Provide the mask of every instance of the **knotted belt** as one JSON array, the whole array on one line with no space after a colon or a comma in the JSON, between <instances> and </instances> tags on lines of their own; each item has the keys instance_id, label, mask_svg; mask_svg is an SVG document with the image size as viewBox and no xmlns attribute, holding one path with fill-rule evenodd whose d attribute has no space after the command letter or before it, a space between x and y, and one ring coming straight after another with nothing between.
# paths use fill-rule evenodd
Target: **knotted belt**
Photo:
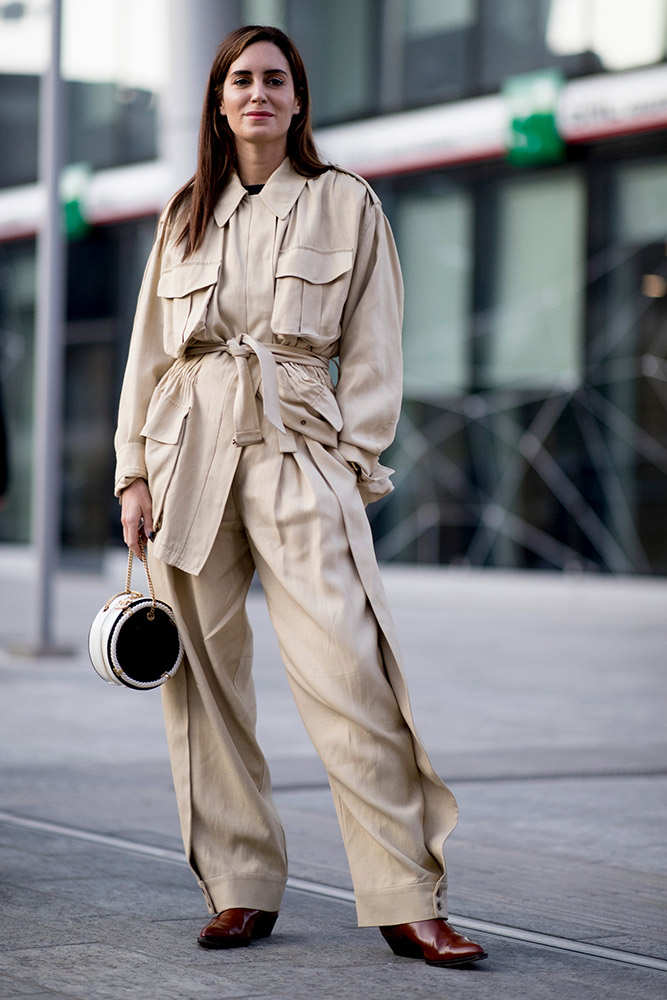
<instances>
[{"instance_id":1,"label":"knotted belt","mask_svg":"<svg viewBox=\"0 0 667 1000\"><path fill-rule=\"evenodd\" d=\"M288 434L281 417L277 364L295 363L328 369L328 360L307 350L291 346L272 343L268 344L257 341L247 333L231 339L194 344L186 351L187 357L213 353L227 353L235 358L238 380L233 410L234 432L233 444L238 447L261 442L263 438L259 421L249 360L253 356L257 358L259 364L264 416L283 436Z\"/></svg>"}]
</instances>

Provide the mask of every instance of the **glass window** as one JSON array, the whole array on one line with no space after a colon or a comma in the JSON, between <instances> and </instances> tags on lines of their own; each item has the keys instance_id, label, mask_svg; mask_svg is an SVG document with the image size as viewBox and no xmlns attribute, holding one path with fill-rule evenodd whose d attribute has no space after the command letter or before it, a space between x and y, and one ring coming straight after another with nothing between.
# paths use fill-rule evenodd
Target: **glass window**
<instances>
[{"instance_id":1,"label":"glass window","mask_svg":"<svg viewBox=\"0 0 667 1000\"><path fill-rule=\"evenodd\" d=\"M471 89L471 34L476 20L476 4L471 0L454 0L445 4L436 0L407 0L403 4L403 22L404 48L402 64L403 84L403 102L411 105L456 97Z\"/></svg>"},{"instance_id":2,"label":"glass window","mask_svg":"<svg viewBox=\"0 0 667 1000\"><path fill-rule=\"evenodd\" d=\"M667 33L667 0L639 0L630 4L625 0L502 0L480 0L481 22L481 87L485 90L497 89L508 76L549 67L559 68L567 76L617 70L661 62L665 56Z\"/></svg>"},{"instance_id":3,"label":"glass window","mask_svg":"<svg viewBox=\"0 0 667 1000\"><path fill-rule=\"evenodd\" d=\"M243 24L271 25L279 27L284 30L287 19L286 14L287 0L242 0Z\"/></svg>"},{"instance_id":4,"label":"glass window","mask_svg":"<svg viewBox=\"0 0 667 1000\"><path fill-rule=\"evenodd\" d=\"M146 91L122 91L114 84L67 82L68 128L68 162L87 162L94 170L154 159L157 154L156 111L154 95ZM31 183L37 180L39 81L38 77L0 75L0 132L3 136L2 155L0 159L0 187Z\"/></svg>"},{"instance_id":5,"label":"glass window","mask_svg":"<svg viewBox=\"0 0 667 1000\"><path fill-rule=\"evenodd\" d=\"M30 496L32 449L33 393L34 303L36 272L35 243L30 241L0 245L0 374L8 443L9 465L9 490L0 521L0 540L22 543L29 541L31 501Z\"/></svg>"},{"instance_id":6,"label":"glass window","mask_svg":"<svg viewBox=\"0 0 667 1000\"><path fill-rule=\"evenodd\" d=\"M617 233L619 237L644 245L654 242L663 242L667 237L667 166L663 161L656 163L636 165L619 170L618 177L618 202Z\"/></svg>"},{"instance_id":7,"label":"glass window","mask_svg":"<svg viewBox=\"0 0 667 1000\"><path fill-rule=\"evenodd\" d=\"M467 357L466 340L471 270L471 207L467 196L459 192L443 193L412 193L403 195L394 216L405 285L405 314L403 339L405 394L414 399L427 399L461 391L467 382Z\"/></svg>"},{"instance_id":8,"label":"glass window","mask_svg":"<svg viewBox=\"0 0 667 1000\"><path fill-rule=\"evenodd\" d=\"M445 5L439 0L408 0L405 10L407 32L410 37L415 37L429 35L445 30L452 30L469 26L474 16L474 5L472 0L450 0Z\"/></svg>"},{"instance_id":9,"label":"glass window","mask_svg":"<svg viewBox=\"0 0 667 1000\"><path fill-rule=\"evenodd\" d=\"M554 64L554 58L548 60L545 37L551 0L503 0L502 4L494 0L483 0L481 16L480 73L482 90L493 90L498 88L507 76L539 69Z\"/></svg>"},{"instance_id":10,"label":"glass window","mask_svg":"<svg viewBox=\"0 0 667 1000\"><path fill-rule=\"evenodd\" d=\"M663 0L633 0L632 4L624 0L553 0L550 7L547 29L547 40L551 52L565 56L570 56L586 52L594 54L603 69L617 70L651 64L664 59L667 27L667 3Z\"/></svg>"},{"instance_id":11,"label":"glass window","mask_svg":"<svg viewBox=\"0 0 667 1000\"><path fill-rule=\"evenodd\" d=\"M311 88L313 119L318 125L371 113L375 106L376 72L374 47L378 32L374 17L375 7L371 0L337 0L336 4L328 0L293 0L289 5L289 19L287 27L305 62Z\"/></svg>"},{"instance_id":12,"label":"glass window","mask_svg":"<svg viewBox=\"0 0 667 1000\"><path fill-rule=\"evenodd\" d=\"M138 89L124 90L114 84L69 82L68 87L69 129L69 161L75 163L84 162L97 169L150 160L157 157L157 128L155 95L147 91Z\"/></svg>"},{"instance_id":13,"label":"glass window","mask_svg":"<svg viewBox=\"0 0 667 1000\"><path fill-rule=\"evenodd\" d=\"M663 158L651 162L620 166L612 171L609 192L609 245L603 256L606 265L596 290L602 318L594 331L589 349L587 409L606 447L605 496L608 518L638 571L667 573L667 540L664 529L664 499L667 494L667 293L667 161Z\"/></svg>"},{"instance_id":14,"label":"glass window","mask_svg":"<svg viewBox=\"0 0 667 1000\"><path fill-rule=\"evenodd\" d=\"M577 378L581 368L581 338L585 281L585 203L583 186L578 175L560 172L557 176L512 179L501 185L498 193L497 242L492 262L492 307L484 318L486 350L480 373L482 385L523 387L569 382Z\"/></svg>"},{"instance_id":15,"label":"glass window","mask_svg":"<svg viewBox=\"0 0 667 1000\"><path fill-rule=\"evenodd\" d=\"M2 153L0 157L0 187L30 183L35 181L37 177L38 113L39 78L35 76L13 75L0 75L0 134L2 138Z\"/></svg>"}]
</instances>

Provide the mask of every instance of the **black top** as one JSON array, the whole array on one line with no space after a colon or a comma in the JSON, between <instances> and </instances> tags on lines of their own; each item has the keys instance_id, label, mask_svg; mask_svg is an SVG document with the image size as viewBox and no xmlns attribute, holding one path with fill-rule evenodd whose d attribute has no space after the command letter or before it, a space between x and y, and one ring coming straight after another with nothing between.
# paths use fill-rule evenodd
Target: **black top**
<instances>
[{"instance_id":1,"label":"black top","mask_svg":"<svg viewBox=\"0 0 667 1000\"><path fill-rule=\"evenodd\" d=\"M252 185L244 185L245 188L250 195L255 195L260 193L264 185L262 184L256 184Z\"/></svg>"}]
</instances>

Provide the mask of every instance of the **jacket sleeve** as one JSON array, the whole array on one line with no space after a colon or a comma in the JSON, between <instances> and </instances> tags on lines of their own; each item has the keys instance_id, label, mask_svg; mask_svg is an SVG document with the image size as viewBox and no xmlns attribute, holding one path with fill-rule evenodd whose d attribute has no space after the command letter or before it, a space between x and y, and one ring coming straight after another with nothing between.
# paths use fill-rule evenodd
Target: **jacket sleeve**
<instances>
[{"instance_id":1,"label":"jacket sleeve","mask_svg":"<svg viewBox=\"0 0 667 1000\"><path fill-rule=\"evenodd\" d=\"M401 408L402 378L401 332L403 312L403 286L397 252L392 233L379 201L368 199L363 217L349 292L343 315L339 356L340 372L336 393L344 424L339 435L339 452L366 477L376 478L379 455L393 440Z\"/></svg>"},{"instance_id":2,"label":"jacket sleeve","mask_svg":"<svg viewBox=\"0 0 667 1000\"><path fill-rule=\"evenodd\" d=\"M156 385L175 360L164 351L162 331L162 305L156 291L160 275L162 252L165 244L164 223L162 219L145 271L139 295L130 344L128 359L121 392L117 430L115 435L116 467L114 492L117 497L134 479L147 477L144 453L146 439L140 433L145 423L147 410Z\"/></svg>"}]
</instances>

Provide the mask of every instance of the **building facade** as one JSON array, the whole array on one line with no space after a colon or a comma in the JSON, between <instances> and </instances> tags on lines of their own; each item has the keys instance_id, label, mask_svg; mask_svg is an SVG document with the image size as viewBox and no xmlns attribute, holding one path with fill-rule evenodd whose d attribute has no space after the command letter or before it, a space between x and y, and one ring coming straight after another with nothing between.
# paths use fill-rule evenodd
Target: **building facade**
<instances>
[{"instance_id":1,"label":"building facade","mask_svg":"<svg viewBox=\"0 0 667 1000\"><path fill-rule=\"evenodd\" d=\"M113 54L98 58L93 71L77 66L79 0L71 0L65 18L70 160L84 166L81 197L73 199L69 241L62 538L65 551L99 553L119 540L117 504L111 497L113 423L136 295L160 205L187 175L203 80L217 37L241 23L275 23L292 34L310 70L318 141L326 156L366 175L380 194L399 246L406 284L404 405L397 440L385 459L395 470L396 493L368 509L382 559L483 566L657 574L667 573L667 538L662 526L667 490L667 63L667 0L420 0L277 0L97 2L108 13ZM12 464L12 487L0 521L1 541L29 542L36 228L39 216L36 137L39 67L24 72L3 53L2 33L28 25L32 4L0 4L0 127L8 154L0 160L0 360ZM143 45L128 53L144 11ZM88 46L101 45L98 29L89 28Z\"/></svg>"}]
</instances>

